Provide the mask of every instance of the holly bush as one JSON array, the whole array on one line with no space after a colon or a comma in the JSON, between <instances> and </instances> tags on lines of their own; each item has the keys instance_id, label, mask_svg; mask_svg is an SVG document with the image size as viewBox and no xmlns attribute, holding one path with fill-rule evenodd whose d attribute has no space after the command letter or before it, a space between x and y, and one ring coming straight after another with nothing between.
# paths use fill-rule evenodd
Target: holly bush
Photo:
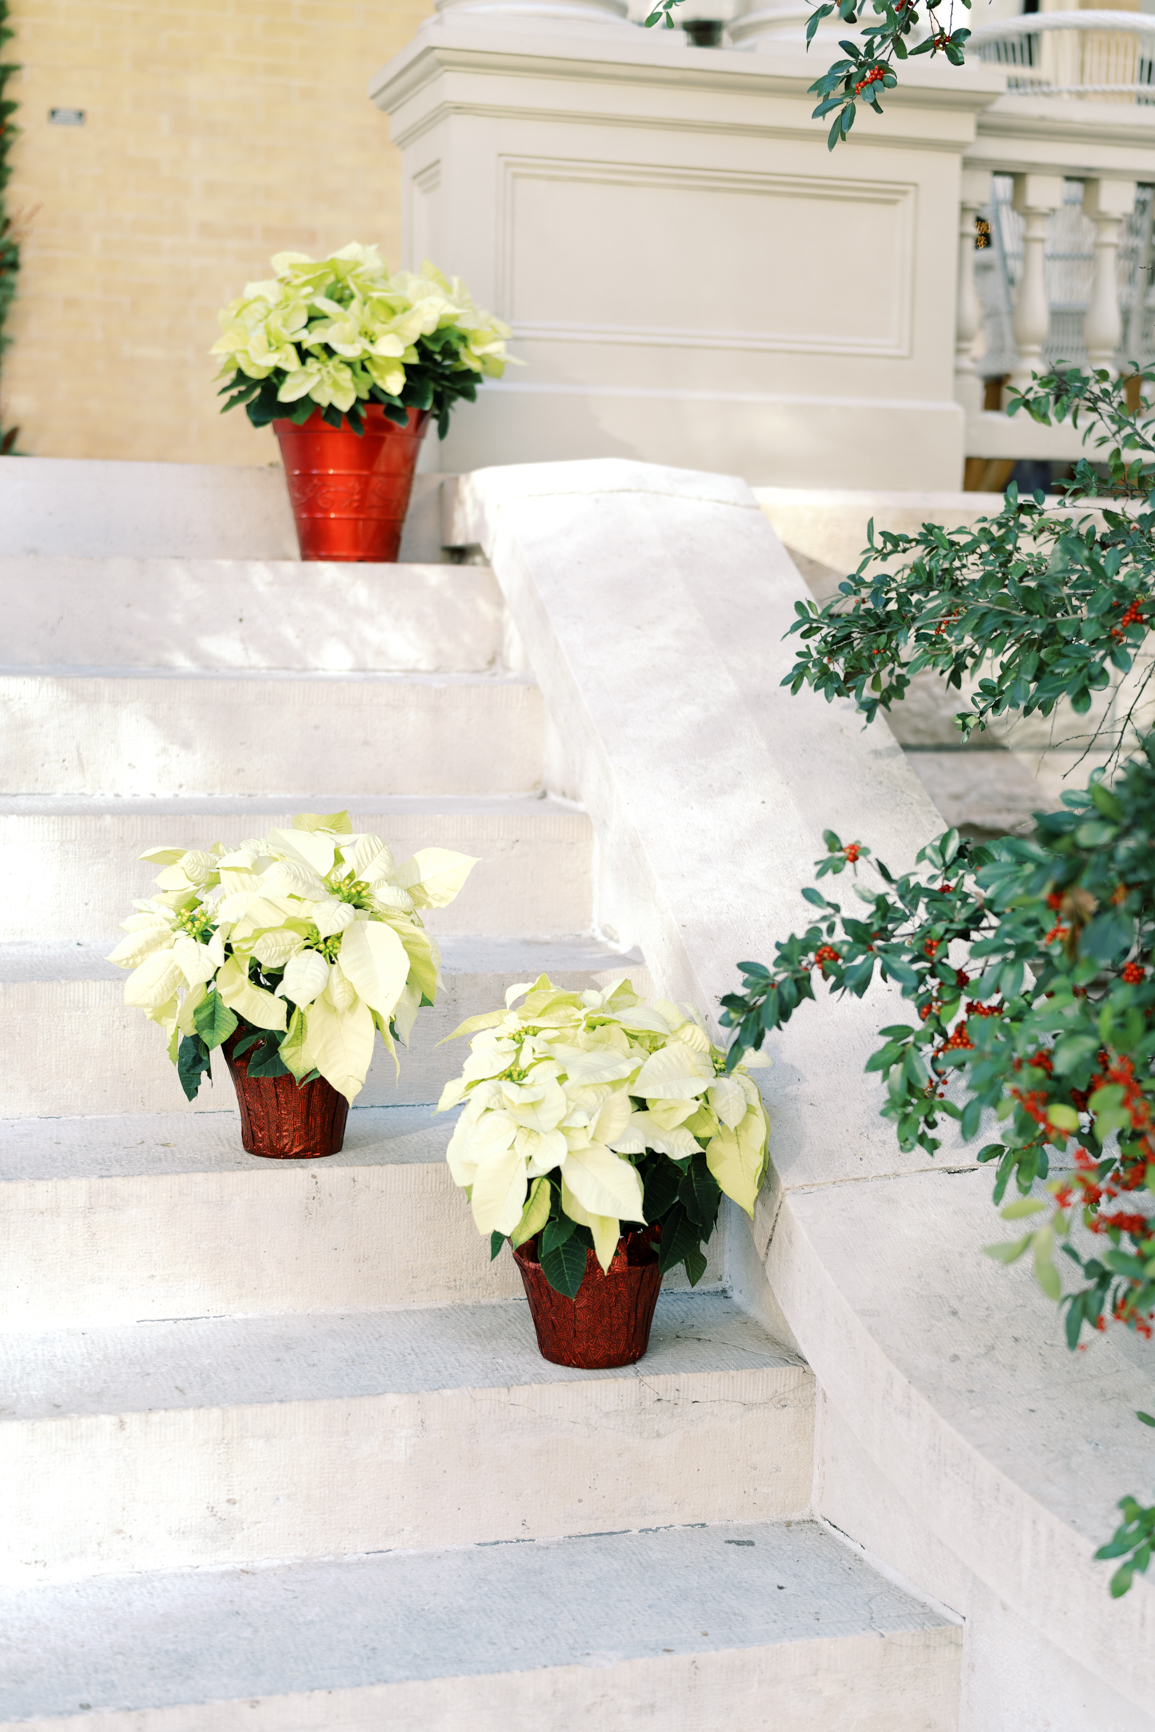
<instances>
[{"instance_id":1,"label":"holly bush","mask_svg":"<svg viewBox=\"0 0 1155 1732\"><path fill-rule=\"evenodd\" d=\"M845 905L814 884L802 892L815 911L812 925L778 943L773 963L739 963L743 987L721 1001L735 1063L814 996L815 982L861 998L876 976L896 986L913 1014L884 1028L867 1066L885 1085L883 1110L904 1150L939 1151L943 1119L957 1121L963 1140L975 1139L992 1113L1003 1130L977 1153L994 1170L994 1200L1020 1235L987 1250L1007 1265L1030 1254L1039 1284L1064 1312L1069 1346L1115 1322L1150 1340L1155 1309L1155 768L1155 735L1138 733L1138 707L1149 673L1140 673L1111 739L1114 780L1100 767L1028 836L978 844L949 829L919 853L915 871L898 877L863 844L826 831L818 881L851 874L852 903ZM794 628L805 645L786 683L854 699L868 721L902 697L916 672L935 668L955 685L987 668L958 724L964 735L1007 711L1051 713L1062 699L1085 712L1095 692L1133 674L1155 588L1150 425L1128 411L1120 383L1070 368L1039 379L1019 404L1039 420L1091 414L1088 436L1111 448L1104 464L1080 463L1059 511L1009 488L1002 512L964 531L925 525L917 536L870 535L860 567L828 605L801 604ZM1121 1561L1110 1586L1118 1597L1148 1565L1155 1542L1155 1510L1127 1496L1119 1530L1096 1555ZM1056 1255L1074 1279L1065 1292Z\"/></svg>"},{"instance_id":2,"label":"holly bush","mask_svg":"<svg viewBox=\"0 0 1155 1732\"><path fill-rule=\"evenodd\" d=\"M1127 410L1123 385L1107 375L1068 369L1038 379L1034 390L1013 402L1040 421L1089 418L1086 435L1110 449L1102 465L1082 458L1072 480L1061 485L1058 509L1039 491L1023 498L1012 484L999 513L953 531L927 523L915 535L874 531L873 520L858 568L828 603L799 602L793 631L803 640L787 682L795 692L808 684L828 698L852 697L868 721L904 697L916 675L932 669L954 690L979 676L958 724L963 736L1010 712L1051 716L1061 701L1085 715L1097 694L1121 687L1126 699L1118 718L1095 734L1117 752L1136 742L1136 723L1154 666L1141 653L1150 628L1155 581L1155 505L1152 500L1155 418L1142 421Z\"/></svg>"}]
</instances>

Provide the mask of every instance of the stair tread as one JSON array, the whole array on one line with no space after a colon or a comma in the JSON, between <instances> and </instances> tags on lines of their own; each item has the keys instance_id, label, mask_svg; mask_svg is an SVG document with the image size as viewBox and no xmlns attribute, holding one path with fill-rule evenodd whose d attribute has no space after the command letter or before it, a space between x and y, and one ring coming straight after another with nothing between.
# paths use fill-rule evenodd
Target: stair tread
<instances>
[{"instance_id":1,"label":"stair tread","mask_svg":"<svg viewBox=\"0 0 1155 1732\"><path fill-rule=\"evenodd\" d=\"M9 1650L8 1682L0 1691L0 1715L13 1719L248 1699L336 1689L566 1667L601 1669L628 1662L864 1636L952 1631L951 1621L885 1578L817 1522L680 1527L379 1555L251 1569L152 1573L0 1593L0 1644Z\"/></svg>"},{"instance_id":2,"label":"stair tread","mask_svg":"<svg viewBox=\"0 0 1155 1732\"><path fill-rule=\"evenodd\" d=\"M49 680L80 684L111 681L134 685L153 682L167 686L184 682L200 686L210 682L228 686L238 683L290 683L306 686L322 684L363 686L367 684L418 689L447 687L516 688L537 689L533 676L501 669L489 671L418 671L362 669L240 668L182 668L71 664L0 664L0 680L32 684Z\"/></svg>"},{"instance_id":3,"label":"stair tread","mask_svg":"<svg viewBox=\"0 0 1155 1732\"><path fill-rule=\"evenodd\" d=\"M504 973L522 971L533 978L542 972L606 971L620 967L623 974L643 965L637 952L622 953L586 935L542 939L448 933L438 937L444 974ZM23 942L0 944L0 983L87 980L125 980L125 971L106 960L108 952L122 936L114 933L105 937L54 944Z\"/></svg>"},{"instance_id":4,"label":"stair tread","mask_svg":"<svg viewBox=\"0 0 1155 1732\"><path fill-rule=\"evenodd\" d=\"M432 1105L351 1108L343 1148L338 1155L286 1162L258 1160L242 1149L236 1105L222 1095L218 1110L194 1113L135 1114L3 1121L4 1133L0 1153L0 1183L148 1176L155 1177L262 1170L273 1181L277 1175L310 1169L440 1163L456 1117L450 1113L434 1119Z\"/></svg>"},{"instance_id":5,"label":"stair tread","mask_svg":"<svg viewBox=\"0 0 1155 1732\"><path fill-rule=\"evenodd\" d=\"M352 818L406 819L415 816L462 817L574 818L589 823L584 809L575 803L533 793L507 794L408 794L394 795L323 793L311 795L272 793L256 795L111 795L0 793L0 817L110 817L183 820L207 817L260 819L272 823L302 811L347 811Z\"/></svg>"},{"instance_id":6,"label":"stair tread","mask_svg":"<svg viewBox=\"0 0 1155 1732\"><path fill-rule=\"evenodd\" d=\"M540 1357L525 1300L340 1314L175 1318L106 1327L89 1326L0 1337L0 1422L25 1422L79 1415L114 1415L418 1394L453 1389L502 1389L550 1384L798 1367L798 1361L724 1294L660 1294L649 1352L639 1365L592 1372L553 1364Z\"/></svg>"}]
</instances>

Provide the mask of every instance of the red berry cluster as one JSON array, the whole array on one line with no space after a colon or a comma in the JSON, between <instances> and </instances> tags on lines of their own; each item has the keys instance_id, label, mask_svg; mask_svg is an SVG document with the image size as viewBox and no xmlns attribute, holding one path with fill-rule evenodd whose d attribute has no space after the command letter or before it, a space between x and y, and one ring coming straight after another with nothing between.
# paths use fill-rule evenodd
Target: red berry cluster
<instances>
[{"instance_id":1,"label":"red berry cluster","mask_svg":"<svg viewBox=\"0 0 1155 1732\"><path fill-rule=\"evenodd\" d=\"M1129 605L1116 627L1112 627L1110 635L1121 640L1130 624L1146 624L1145 616L1142 610L1142 604L1146 598L1140 597Z\"/></svg>"},{"instance_id":2,"label":"red berry cluster","mask_svg":"<svg viewBox=\"0 0 1155 1732\"><path fill-rule=\"evenodd\" d=\"M1124 983L1135 985L1141 983L1145 978L1145 970L1138 962L1132 961L1124 967L1121 977Z\"/></svg>"},{"instance_id":3,"label":"red berry cluster","mask_svg":"<svg viewBox=\"0 0 1155 1732\"><path fill-rule=\"evenodd\" d=\"M855 842L846 846L843 850L847 862L853 864L860 858L860 845Z\"/></svg>"},{"instance_id":4,"label":"red berry cluster","mask_svg":"<svg viewBox=\"0 0 1155 1732\"><path fill-rule=\"evenodd\" d=\"M814 961L815 965L820 967L825 978L828 963L841 961L840 953L833 947L829 945L822 945L816 951Z\"/></svg>"},{"instance_id":5,"label":"red berry cluster","mask_svg":"<svg viewBox=\"0 0 1155 1732\"><path fill-rule=\"evenodd\" d=\"M866 87L885 78L885 68L876 66L869 71L864 78L854 86L854 95L857 96Z\"/></svg>"}]
</instances>

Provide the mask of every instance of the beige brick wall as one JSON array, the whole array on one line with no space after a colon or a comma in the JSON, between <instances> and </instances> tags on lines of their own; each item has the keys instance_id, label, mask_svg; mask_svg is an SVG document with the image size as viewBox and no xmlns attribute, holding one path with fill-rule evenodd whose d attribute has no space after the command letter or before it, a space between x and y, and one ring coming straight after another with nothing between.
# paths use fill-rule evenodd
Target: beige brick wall
<instances>
[{"instance_id":1,"label":"beige brick wall","mask_svg":"<svg viewBox=\"0 0 1155 1732\"><path fill-rule=\"evenodd\" d=\"M400 262L399 155L389 142L388 120L366 98L369 76L411 38L432 0L13 0L11 57L24 67L8 88L21 105L8 202L26 228L21 276L0 383L0 421L21 426L19 449L34 455L260 464L276 455L271 432L254 432L241 411L219 416L209 348L217 333L216 309L266 270L271 252L292 247L319 255L354 239L381 244L387 258ZM84 127L49 125L52 106L85 109Z\"/></svg>"}]
</instances>

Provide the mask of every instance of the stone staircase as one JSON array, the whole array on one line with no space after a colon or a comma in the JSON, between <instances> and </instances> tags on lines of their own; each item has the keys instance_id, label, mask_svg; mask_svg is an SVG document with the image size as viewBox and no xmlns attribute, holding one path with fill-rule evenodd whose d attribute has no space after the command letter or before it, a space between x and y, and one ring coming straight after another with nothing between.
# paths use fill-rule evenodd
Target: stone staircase
<instances>
[{"instance_id":1,"label":"stone staircase","mask_svg":"<svg viewBox=\"0 0 1155 1732\"><path fill-rule=\"evenodd\" d=\"M435 1045L458 1022L541 970L572 987L646 975L643 961L597 939L592 827L581 808L544 792L547 722L534 680L502 664L502 598L487 567L446 563L436 540L393 568L304 567L284 557L284 526L261 470L242 559L225 558L236 500L197 472L159 477L181 532L169 543L136 466L26 462L17 471L23 515L0 557L8 629L0 682L5 943L0 948L2 1256L0 1471L6 1490L0 1549L0 1725L106 1732L346 1732L657 1726L675 1732L945 1732L957 1726L961 1628L815 1518L815 1387L809 1369L744 1312L731 1291L737 1240L720 1232L702 1287L667 1278L648 1358L626 1371L575 1372L540 1359L510 1257L491 1263L442 1159L449 1126L430 1109L462 1050ZM145 846L243 839L300 811L346 808L403 854L424 842L459 848L481 859L459 900L430 919L444 950L445 993L420 1019L399 1081L379 1054L339 1156L313 1162L261 1162L243 1154L227 1075L187 1105L157 1030L122 1005L123 973L102 961L133 898L148 892ZM29 538L43 480L47 545Z\"/></svg>"}]
</instances>

